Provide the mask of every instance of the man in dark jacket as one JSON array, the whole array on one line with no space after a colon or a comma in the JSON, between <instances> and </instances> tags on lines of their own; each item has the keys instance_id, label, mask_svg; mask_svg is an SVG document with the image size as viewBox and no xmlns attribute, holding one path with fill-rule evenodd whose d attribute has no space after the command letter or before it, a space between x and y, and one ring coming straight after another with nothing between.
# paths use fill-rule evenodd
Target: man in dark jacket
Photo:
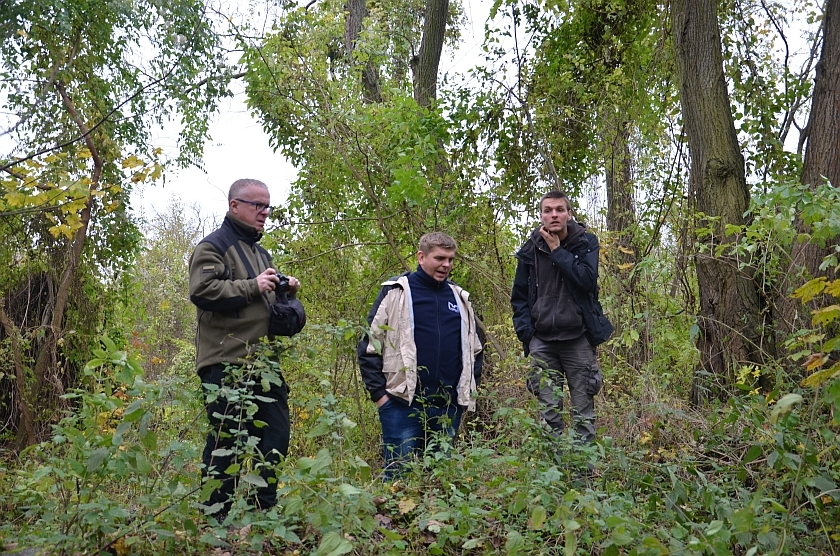
<instances>
[{"instance_id":1,"label":"man in dark jacket","mask_svg":"<svg viewBox=\"0 0 840 556\"><path fill-rule=\"evenodd\" d=\"M368 316L370 334L363 337L358 346L358 358L361 374L372 401L376 403L382 428L386 479L392 478L403 461L424 449L430 433L445 432L451 439L456 435L464 409L475 410L475 394L483 360L482 346L468 292L448 280L456 250L456 242L443 232L432 232L420 238L417 270L384 282Z\"/></svg>"},{"instance_id":2,"label":"man in dark jacket","mask_svg":"<svg viewBox=\"0 0 840 556\"><path fill-rule=\"evenodd\" d=\"M276 504L276 486L273 467L288 450L290 431L287 384L277 377L270 384L267 392L260 386L253 391L258 410L248 422L243 422L240 404L223 396L225 390L238 388L235 377L262 338L269 335L270 306L275 300L275 289L280 281L269 254L258 243L271 208L268 188L262 181L243 179L233 183L229 192L229 210L220 228L203 239L196 247L189 261L189 281L190 299L197 306L196 367L205 392L208 396L207 413L211 426L203 454L203 475L221 480L222 484L211 494L208 504L209 512L222 520L229 510L236 479L225 471L237 460L237 441L242 443L241 430L246 428L249 436L258 439L256 448L264 459L260 472L267 485L257 489L257 504L263 510ZM289 296L294 297L301 285L295 277L288 277ZM264 427L254 426L258 422L266 423Z\"/></svg>"},{"instance_id":3,"label":"man in dark jacket","mask_svg":"<svg viewBox=\"0 0 840 556\"><path fill-rule=\"evenodd\" d=\"M539 204L541 225L531 235L516 254L518 261L511 298L515 330L524 347L526 355L530 353L532 364L526 386L539 400L541 417L557 437L564 430L562 392L564 382L568 383L576 432L583 441L590 442L595 438L594 396L600 391L603 379L596 360L595 347L608 339L614 328L604 315L597 297L599 244L595 235L586 231L585 225L573 221L569 198L563 192L553 191L542 196Z\"/></svg>"}]
</instances>

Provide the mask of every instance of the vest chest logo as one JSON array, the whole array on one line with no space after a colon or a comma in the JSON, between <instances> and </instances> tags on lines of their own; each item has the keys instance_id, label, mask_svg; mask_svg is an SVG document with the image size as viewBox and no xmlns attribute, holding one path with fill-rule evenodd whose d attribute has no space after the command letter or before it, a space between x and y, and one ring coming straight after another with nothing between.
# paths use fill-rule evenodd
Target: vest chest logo
<instances>
[{"instance_id":1,"label":"vest chest logo","mask_svg":"<svg viewBox=\"0 0 840 556\"><path fill-rule=\"evenodd\" d=\"M448 306L449 310L455 313L460 313L458 305L456 303L448 302Z\"/></svg>"}]
</instances>

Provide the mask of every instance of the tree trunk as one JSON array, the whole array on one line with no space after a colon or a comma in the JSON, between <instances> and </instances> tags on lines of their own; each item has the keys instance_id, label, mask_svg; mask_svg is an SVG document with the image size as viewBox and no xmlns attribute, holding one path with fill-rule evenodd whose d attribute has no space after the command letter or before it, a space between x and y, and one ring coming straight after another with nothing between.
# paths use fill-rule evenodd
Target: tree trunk
<instances>
[{"instance_id":1,"label":"tree trunk","mask_svg":"<svg viewBox=\"0 0 840 556\"><path fill-rule=\"evenodd\" d=\"M673 32L680 85L680 99L691 159L690 183L697 209L704 217L699 227L708 229L696 239L708 248L696 254L695 260L700 298L698 348L700 352L700 367L695 375L692 399L696 404L711 394L725 400L738 366L763 363L764 353L761 300L757 286L751 276L740 270L736 261L713 250L721 244L735 240L724 232L727 224L745 224L744 214L749 205L749 192L745 177L744 159L739 148L724 77L716 0L672 0L671 9Z\"/></svg>"},{"instance_id":2,"label":"tree trunk","mask_svg":"<svg viewBox=\"0 0 840 556\"><path fill-rule=\"evenodd\" d=\"M367 15L366 0L347 0L346 8L347 12L345 23L345 51L349 64L354 65L353 56L358 38L362 28L363 19ZM364 102L369 103L378 103L382 102L378 71L372 60L368 59L362 71L362 83L364 91Z\"/></svg>"},{"instance_id":3,"label":"tree trunk","mask_svg":"<svg viewBox=\"0 0 840 556\"><path fill-rule=\"evenodd\" d=\"M617 257L623 264L635 264L636 258L632 240L633 230L636 221L634 196L635 190L632 178L632 155L630 151L629 136L627 129L627 123L614 119L611 123L612 131L604 136L607 155L606 162L607 224L608 230L616 236L621 256Z\"/></svg>"},{"instance_id":4,"label":"tree trunk","mask_svg":"<svg viewBox=\"0 0 840 556\"><path fill-rule=\"evenodd\" d=\"M825 178L835 187L840 187L840 0L826 0L823 21L823 42L820 59L817 64L811 110L807 127L807 143L801 179L802 183L813 188L823 183ZM834 251L834 244L822 249L816 242L793 244L791 256L791 269L787 274L790 278L785 290L793 290L801 284L796 281L801 276L803 270L808 277L817 276L820 272L819 267L825 256ZM810 321L799 321L801 304L785 296L780 307L780 323L783 330L790 333L802 326L810 326ZM803 232L808 232L807 226L800 222L796 226Z\"/></svg>"},{"instance_id":5,"label":"tree trunk","mask_svg":"<svg viewBox=\"0 0 840 556\"><path fill-rule=\"evenodd\" d=\"M42 398L42 392L50 365L58 361L56 352L59 341L63 336L64 314L86 240L94 194L99 184L104 164L88 128L77 111L63 84L57 80L55 87L67 111L77 126L84 139L94 165L92 170L87 201L79 216L81 224L68 248L67 261L56 293L55 302L48 326L45 330L45 339L40 348L33 370L34 379L29 389L19 392L22 399L28 397L32 405ZM29 431L19 428L18 445L25 448L36 440Z\"/></svg>"},{"instance_id":6,"label":"tree trunk","mask_svg":"<svg viewBox=\"0 0 840 556\"><path fill-rule=\"evenodd\" d=\"M449 4L449 0L426 0L425 9L424 28L414 76L414 98L422 108L427 108L436 97L436 86L440 59L442 54Z\"/></svg>"},{"instance_id":7,"label":"tree trunk","mask_svg":"<svg viewBox=\"0 0 840 556\"><path fill-rule=\"evenodd\" d=\"M5 312L5 300L0 297L0 323L11 343L13 364L15 369L15 385L17 392L17 401L21 412L22 428L19 424L19 436L23 445L28 446L34 444L37 440L34 425L34 421L27 397L27 392L24 367L21 354L22 350L19 339L19 331Z\"/></svg>"},{"instance_id":8,"label":"tree trunk","mask_svg":"<svg viewBox=\"0 0 840 556\"><path fill-rule=\"evenodd\" d=\"M634 271L638 258L638 249L634 241L634 232L636 228L635 196L635 186L632 175L632 156L629 140L629 124L618 110L609 108L602 116L602 130L601 137L605 151L605 173L607 204L607 227L613 240L612 247L605 252L606 259L613 271L620 287L619 304L622 308L626 308L625 317L635 314L638 279L638 274ZM615 346L631 365L642 366L649 358L648 348L650 344L648 335L649 331L647 325L640 334L640 340L627 347ZM631 318L612 319L616 327L615 336L621 336L623 332L623 321L634 322Z\"/></svg>"}]
</instances>

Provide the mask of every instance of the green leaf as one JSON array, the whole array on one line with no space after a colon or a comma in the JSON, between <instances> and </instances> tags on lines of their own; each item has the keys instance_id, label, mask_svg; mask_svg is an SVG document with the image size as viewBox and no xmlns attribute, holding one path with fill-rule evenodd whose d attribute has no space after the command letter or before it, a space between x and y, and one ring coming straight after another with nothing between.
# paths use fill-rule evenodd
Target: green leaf
<instances>
[{"instance_id":1,"label":"green leaf","mask_svg":"<svg viewBox=\"0 0 840 556\"><path fill-rule=\"evenodd\" d=\"M505 546L506 553L510 556L518 554L525 546L525 541L522 535L516 531L510 531L507 535Z\"/></svg>"},{"instance_id":2,"label":"green leaf","mask_svg":"<svg viewBox=\"0 0 840 556\"><path fill-rule=\"evenodd\" d=\"M542 529L546 518L546 511L545 507L541 505L538 505L532 509L530 519L530 525L531 529L538 530Z\"/></svg>"},{"instance_id":3,"label":"green leaf","mask_svg":"<svg viewBox=\"0 0 840 556\"><path fill-rule=\"evenodd\" d=\"M820 494L824 494L831 492L834 497L837 498L839 493L835 492L830 491L836 491L837 487L835 483L831 480L823 476L817 476L809 478L808 483L812 486L820 490Z\"/></svg>"},{"instance_id":4,"label":"green leaf","mask_svg":"<svg viewBox=\"0 0 840 556\"><path fill-rule=\"evenodd\" d=\"M225 475L235 475L239 473L241 466L239 463L233 463L224 470Z\"/></svg>"},{"instance_id":5,"label":"green leaf","mask_svg":"<svg viewBox=\"0 0 840 556\"><path fill-rule=\"evenodd\" d=\"M357 495L363 493L364 491L352 485L346 483L342 483L336 488L343 496L348 497Z\"/></svg>"},{"instance_id":6,"label":"green leaf","mask_svg":"<svg viewBox=\"0 0 840 556\"><path fill-rule=\"evenodd\" d=\"M761 445L755 444L749 448L743 459L742 463L746 464L750 463L754 461L763 454L763 449Z\"/></svg>"},{"instance_id":7,"label":"green leaf","mask_svg":"<svg viewBox=\"0 0 840 556\"><path fill-rule=\"evenodd\" d=\"M812 311L812 322L816 325L825 325L835 321L840 317L840 305L834 303L833 305L822 307L816 310Z\"/></svg>"},{"instance_id":8,"label":"green leaf","mask_svg":"<svg viewBox=\"0 0 840 556\"><path fill-rule=\"evenodd\" d=\"M268 487L268 483L259 474L253 473L249 473L242 476L242 481L255 486L259 488L263 488Z\"/></svg>"},{"instance_id":9,"label":"green leaf","mask_svg":"<svg viewBox=\"0 0 840 556\"><path fill-rule=\"evenodd\" d=\"M93 451L90 455L87 460L86 468L88 473L94 472L101 467L104 461L108 458L110 454L109 450L104 448L100 448Z\"/></svg>"},{"instance_id":10,"label":"green leaf","mask_svg":"<svg viewBox=\"0 0 840 556\"><path fill-rule=\"evenodd\" d=\"M577 539L575 533L570 531L565 534L565 541L564 552L565 556L574 556L576 552L577 546Z\"/></svg>"},{"instance_id":11,"label":"green leaf","mask_svg":"<svg viewBox=\"0 0 840 556\"><path fill-rule=\"evenodd\" d=\"M803 401L802 395L790 393L782 397L774 406L774 408L769 418L772 424L778 421L779 417L788 413L792 410L793 406Z\"/></svg>"},{"instance_id":12,"label":"green leaf","mask_svg":"<svg viewBox=\"0 0 840 556\"><path fill-rule=\"evenodd\" d=\"M305 436L307 438L314 438L322 436L328 434L330 431L330 427L329 423L324 420L319 420L315 425Z\"/></svg>"},{"instance_id":13,"label":"green leaf","mask_svg":"<svg viewBox=\"0 0 840 556\"><path fill-rule=\"evenodd\" d=\"M288 517L294 516L299 514L303 508L304 504L302 499L298 496L289 496L283 499L283 505L284 515Z\"/></svg>"},{"instance_id":14,"label":"green leaf","mask_svg":"<svg viewBox=\"0 0 840 556\"><path fill-rule=\"evenodd\" d=\"M747 507L734 511L731 520L732 525L736 532L743 533L749 531L754 521L755 517L753 510L748 507Z\"/></svg>"},{"instance_id":15,"label":"green leaf","mask_svg":"<svg viewBox=\"0 0 840 556\"><path fill-rule=\"evenodd\" d=\"M138 399L133 402L124 410L123 415L123 419L127 421L133 422L139 419L143 415L143 411L139 411L143 408L144 399Z\"/></svg>"},{"instance_id":16,"label":"green leaf","mask_svg":"<svg viewBox=\"0 0 840 556\"><path fill-rule=\"evenodd\" d=\"M117 351L117 349L116 345L110 338L106 336L101 336L101 340L105 345L107 350L112 353Z\"/></svg>"},{"instance_id":17,"label":"green leaf","mask_svg":"<svg viewBox=\"0 0 840 556\"><path fill-rule=\"evenodd\" d=\"M706 535L712 536L720 532L723 527L723 522L719 520L715 520L711 522L706 530Z\"/></svg>"},{"instance_id":18,"label":"green leaf","mask_svg":"<svg viewBox=\"0 0 840 556\"><path fill-rule=\"evenodd\" d=\"M826 276L822 276L811 280L796 290L792 295L792 297L801 299L803 303L807 303L813 299L817 295L822 292L826 284Z\"/></svg>"},{"instance_id":19,"label":"green leaf","mask_svg":"<svg viewBox=\"0 0 840 556\"><path fill-rule=\"evenodd\" d=\"M146 431L146 433L140 435L142 445L148 450L153 451L157 449L157 434L151 431Z\"/></svg>"},{"instance_id":20,"label":"green leaf","mask_svg":"<svg viewBox=\"0 0 840 556\"><path fill-rule=\"evenodd\" d=\"M353 550L353 545L346 539L342 536L340 532L334 531L329 531L324 535L316 552L316 556L338 556L349 553Z\"/></svg>"},{"instance_id":21,"label":"green leaf","mask_svg":"<svg viewBox=\"0 0 840 556\"><path fill-rule=\"evenodd\" d=\"M150 462L146 456L141 452L136 453L136 466L138 473L144 475L148 475L152 470L152 466Z\"/></svg>"},{"instance_id":22,"label":"green leaf","mask_svg":"<svg viewBox=\"0 0 840 556\"><path fill-rule=\"evenodd\" d=\"M480 547L482 543L482 539L478 538L470 539L463 543L462 549L467 550Z\"/></svg>"},{"instance_id":23,"label":"green leaf","mask_svg":"<svg viewBox=\"0 0 840 556\"><path fill-rule=\"evenodd\" d=\"M393 541L403 540L404 536L396 532L388 529L384 527L378 527L378 531L386 538Z\"/></svg>"},{"instance_id":24,"label":"green leaf","mask_svg":"<svg viewBox=\"0 0 840 556\"><path fill-rule=\"evenodd\" d=\"M657 538L652 536L648 536L643 539L642 545L650 551L655 550L658 554L662 555L666 555L670 553L667 547Z\"/></svg>"}]
</instances>

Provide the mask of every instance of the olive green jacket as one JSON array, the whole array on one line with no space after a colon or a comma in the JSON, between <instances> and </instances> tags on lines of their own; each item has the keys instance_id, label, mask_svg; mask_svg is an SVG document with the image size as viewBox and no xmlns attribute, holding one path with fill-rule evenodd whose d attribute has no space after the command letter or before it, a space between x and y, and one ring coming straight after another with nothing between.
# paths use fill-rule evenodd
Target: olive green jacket
<instances>
[{"instance_id":1,"label":"olive green jacket","mask_svg":"<svg viewBox=\"0 0 840 556\"><path fill-rule=\"evenodd\" d=\"M197 306L196 367L199 372L206 366L218 363L238 364L251 353L261 338L268 336L270 313L270 304L274 302L274 292L268 292L266 297L260 291L255 277L273 265L270 254L257 243L262 234L228 213L221 227L200 241L189 260L189 284L190 300ZM240 253L247 259L254 274L249 276L248 267L241 258Z\"/></svg>"}]
</instances>

